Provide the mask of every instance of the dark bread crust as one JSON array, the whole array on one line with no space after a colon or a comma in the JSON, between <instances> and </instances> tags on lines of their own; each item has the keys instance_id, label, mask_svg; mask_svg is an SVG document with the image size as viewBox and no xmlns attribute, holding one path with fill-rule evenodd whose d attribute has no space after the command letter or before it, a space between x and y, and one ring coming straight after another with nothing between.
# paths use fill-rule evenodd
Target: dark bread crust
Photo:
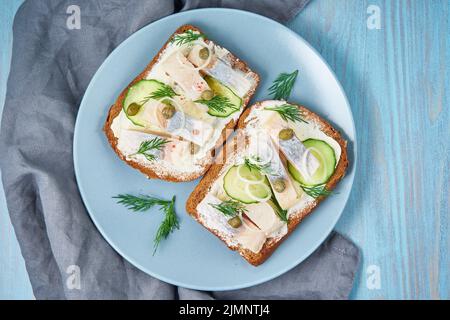
<instances>
[{"instance_id":1,"label":"dark bread crust","mask_svg":"<svg viewBox=\"0 0 450 320\"><path fill-rule=\"evenodd\" d=\"M261 252L255 253L240 246L230 246L227 242L216 230L205 227L226 243L230 249L235 250L251 264L255 266L262 264L275 250L293 231L304 218L309 215L318 204L326 198L321 196L310 205L302 210L291 215L288 224L288 231L286 235L276 240L272 239L267 240L260 251ZM328 122L316 114L302 106L291 103L288 103L298 107L303 113L306 120L313 120L320 125L321 131L335 140L341 146L341 156L335 170L326 185L327 190L333 190L339 181L344 177L348 164L347 143L338 131L331 126ZM214 163L191 194L186 203L186 211L201 223L199 219L199 213L196 206L204 199L213 183L219 178L223 167L226 163L227 155L224 153L225 147L218 156L222 163ZM246 125L246 119L253 108L261 103L261 101L247 108L241 116L236 129L243 129ZM236 138L233 142L233 150L238 148Z\"/></svg>"},{"instance_id":2,"label":"dark bread crust","mask_svg":"<svg viewBox=\"0 0 450 320\"><path fill-rule=\"evenodd\" d=\"M122 109L122 105L129 88L141 80L145 78L145 76L159 60L162 53L176 34L184 33L188 30L196 31L203 33L201 30L191 25L183 25L176 30L144 70L124 89L109 110L103 129L109 143L117 155L130 166L140 171L149 178L161 179L166 181L179 182L195 180L206 172L211 165L214 154L216 148L221 147L237 124L234 120L231 120L222 131L221 137L217 142L214 148L210 152L209 156L205 157L203 171L181 176L176 176L168 171L160 172L156 172L150 168L143 165L136 161L128 160L120 151L117 146L118 140L114 135L111 126L114 119L118 116ZM234 69L238 69L244 72L250 72L255 82L255 84L243 99L243 109L245 109L252 96L254 95L256 89L259 84L259 75L252 71L245 62L239 59L230 52L229 57ZM206 43L210 40L205 39Z\"/></svg>"}]
</instances>

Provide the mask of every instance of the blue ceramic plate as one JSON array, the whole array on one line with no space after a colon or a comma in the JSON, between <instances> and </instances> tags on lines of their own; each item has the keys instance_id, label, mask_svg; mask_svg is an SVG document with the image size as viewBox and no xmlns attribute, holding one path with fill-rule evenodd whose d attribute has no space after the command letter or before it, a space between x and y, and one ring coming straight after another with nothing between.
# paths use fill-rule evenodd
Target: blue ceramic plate
<instances>
[{"instance_id":1,"label":"blue ceramic plate","mask_svg":"<svg viewBox=\"0 0 450 320\"><path fill-rule=\"evenodd\" d=\"M323 241L334 227L344 208L352 187L356 156L355 131L351 110L343 90L332 71L315 50L299 36L284 26L265 17L242 11L226 9L200 9L169 16L149 25L135 33L114 50L95 74L86 92L77 117L74 140L74 160L76 176L81 194L89 214L102 235L120 254L137 267L150 275L169 283L193 289L208 290L229 290L247 287L267 281L286 272L307 258ZM268 87L280 72L299 70L299 74L291 99L307 106L330 121L341 130L353 146L350 157L353 162L346 177L337 188L338 193L330 197L319 206L275 252L264 264L258 267L253 267L190 217L185 210L186 199L198 182L174 183L146 179L142 174L128 166L118 158L109 145L101 129L109 108L121 91L135 76L141 72L173 32L182 24L191 24L199 27L213 40L227 48L249 64L261 77L261 84L253 101L267 99ZM121 193L146 193L170 199L172 195L176 195L176 210L180 218L181 228L161 244L156 254L152 256L154 236L162 218L161 213L156 209L149 212L136 214L115 203L113 196Z\"/></svg>"}]
</instances>

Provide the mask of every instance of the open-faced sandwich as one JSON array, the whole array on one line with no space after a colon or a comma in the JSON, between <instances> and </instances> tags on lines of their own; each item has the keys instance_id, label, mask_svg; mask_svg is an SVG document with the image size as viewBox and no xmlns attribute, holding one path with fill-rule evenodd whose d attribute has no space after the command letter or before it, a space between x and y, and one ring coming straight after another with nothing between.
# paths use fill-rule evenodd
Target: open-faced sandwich
<instances>
[{"instance_id":1,"label":"open-faced sandwich","mask_svg":"<svg viewBox=\"0 0 450 320\"><path fill-rule=\"evenodd\" d=\"M211 164L214 154L214 149L221 146L236 125L238 119L254 92L259 82L259 77L247 65L224 48L207 39L199 29L189 25L184 25L177 30L141 74L137 76L121 94L109 111L104 130L111 145L120 158L149 177L173 181L187 181L195 179L204 174Z\"/></svg>"},{"instance_id":2,"label":"open-faced sandwich","mask_svg":"<svg viewBox=\"0 0 450 320\"><path fill-rule=\"evenodd\" d=\"M231 144L222 150L214 164L200 182L188 199L187 210L196 220L225 242L230 249L236 250L251 264L258 265L264 262L278 246L296 227L330 192L343 176L348 165L346 143L338 131L316 114L301 106L278 100L258 102L244 112L238 123L238 131Z\"/></svg>"}]
</instances>

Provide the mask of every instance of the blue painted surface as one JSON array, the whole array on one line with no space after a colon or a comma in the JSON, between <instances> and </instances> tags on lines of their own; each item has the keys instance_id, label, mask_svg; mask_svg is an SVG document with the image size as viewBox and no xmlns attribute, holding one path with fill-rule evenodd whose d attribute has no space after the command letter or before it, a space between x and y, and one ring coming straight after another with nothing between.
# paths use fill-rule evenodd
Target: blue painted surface
<instances>
[{"instance_id":1,"label":"blue painted surface","mask_svg":"<svg viewBox=\"0 0 450 320\"><path fill-rule=\"evenodd\" d=\"M0 299L32 299L34 298L26 271L24 262L20 252L20 249L7 212L6 204L2 185L0 180ZM4 99L6 91L6 83L10 65L12 41L12 24L15 13L23 0L9 0L3 1L0 5L0 103L0 113L2 112L4 104Z\"/></svg>"},{"instance_id":2,"label":"blue painted surface","mask_svg":"<svg viewBox=\"0 0 450 320\"><path fill-rule=\"evenodd\" d=\"M427 299L450 299L449 211L450 147L448 140L450 133L450 79L449 75L450 53L450 4L449 0L433 1L404 1L314 0L289 26L319 51L335 71L345 90L353 109L360 147L356 179L349 203L337 228L360 246L364 260L351 298L359 299ZM20 252L6 212L3 195L0 191L0 298L31 299L32 294ZM21 1L11 0L0 3L0 42L2 46L0 53L0 108L3 107L6 79L9 68L12 18ZM372 3L380 7L381 29L370 30L366 27L367 9ZM380 270L380 289L376 289L376 274L367 270Z\"/></svg>"}]
</instances>

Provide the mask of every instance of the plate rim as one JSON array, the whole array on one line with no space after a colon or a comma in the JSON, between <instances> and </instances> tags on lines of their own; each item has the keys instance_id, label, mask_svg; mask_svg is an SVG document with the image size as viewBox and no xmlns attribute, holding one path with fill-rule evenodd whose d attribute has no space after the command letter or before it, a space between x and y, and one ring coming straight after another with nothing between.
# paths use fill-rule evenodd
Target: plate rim
<instances>
[{"instance_id":1,"label":"plate rim","mask_svg":"<svg viewBox=\"0 0 450 320\"><path fill-rule=\"evenodd\" d=\"M272 19L253 12L238 9L226 8L199 8L169 15L145 25L122 41L119 45L114 48L97 69L92 77L80 103L75 122L73 138L73 153L74 171L77 185L82 201L91 220L102 236L107 242L117 253L131 264L148 275L172 285L195 290L210 291L224 291L242 289L258 285L276 278L282 275L297 266L305 260L326 240L336 226L343 213L346 208L353 189L353 185L356 172L358 153L357 133L352 109L347 96L342 85L331 67L315 48L310 45L304 38L283 24ZM78 154L77 149L80 123L79 118L85 109L86 98L93 89L93 84L110 59L115 55L120 47L125 46L131 39L139 34L144 32L154 24L162 23L166 20L172 19L177 16L191 15L199 11L204 12L221 12L236 13L251 16L264 22L272 24L293 36L312 51L326 67L337 84L339 92L343 95L346 107L350 113L351 123L354 137L352 143L352 154L353 160L351 166L353 173L350 178L348 175L346 179L351 179L348 196L345 199L343 208L323 234L300 258L282 268L278 271L259 279L237 285L225 286L211 286L190 284L180 281L171 279L150 270L136 261L116 246L91 213L92 209L85 199L85 192L83 188L80 184L79 169L77 162Z\"/></svg>"}]
</instances>

